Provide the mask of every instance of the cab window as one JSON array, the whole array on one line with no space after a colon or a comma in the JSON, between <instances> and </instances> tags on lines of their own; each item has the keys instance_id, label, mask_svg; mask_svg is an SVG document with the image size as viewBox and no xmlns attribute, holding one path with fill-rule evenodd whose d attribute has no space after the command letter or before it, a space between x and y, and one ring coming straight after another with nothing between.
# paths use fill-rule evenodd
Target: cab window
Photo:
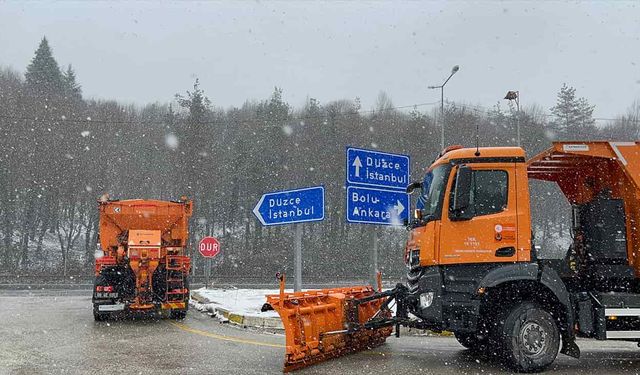
<instances>
[{"instance_id":1,"label":"cab window","mask_svg":"<svg viewBox=\"0 0 640 375\"><path fill-rule=\"evenodd\" d=\"M508 173L503 170L474 170L472 176L471 189L468 212L471 217L487 215L497 213L502 211L507 207L508 199ZM451 191L449 208L453 206L453 199L454 191ZM453 186L456 185L454 180Z\"/></svg>"},{"instance_id":2,"label":"cab window","mask_svg":"<svg viewBox=\"0 0 640 375\"><path fill-rule=\"evenodd\" d=\"M439 219L442 211L442 203L445 197L445 191L449 174L452 167L448 164L437 167L432 171L428 172L423 181L422 192L421 197L418 197L417 208L422 209L424 217L430 216L434 219Z\"/></svg>"}]
</instances>

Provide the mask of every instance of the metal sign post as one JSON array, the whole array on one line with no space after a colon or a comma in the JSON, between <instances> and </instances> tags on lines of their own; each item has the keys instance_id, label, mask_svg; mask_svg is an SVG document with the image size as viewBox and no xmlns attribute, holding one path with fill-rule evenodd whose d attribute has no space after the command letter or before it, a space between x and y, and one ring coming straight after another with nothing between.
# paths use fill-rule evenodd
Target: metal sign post
<instances>
[{"instance_id":1,"label":"metal sign post","mask_svg":"<svg viewBox=\"0 0 640 375\"><path fill-rule=\"evenodd\" d=\"M207 265L205 271L205 279L206 277L205 286L207 289L210 285L210 281L212 264L212 259L217 256L221 252L221 248L219 240L214 237L207 236L201 239L198 246L199 251L203 257L207 258Z\"/></svg>"},{"instance_id":2,"label":"metal sign post","mask_svg":"<svg viewBox=\"0 0 640 375\"><path fill-rule=\"evenodd\" d=\"M302 224L295 224L294 252L294 268L295 272L294 285L294 291L301 291L302 287Z\"/></svg>"},{"instance_id":3,"label":"metal sign post","mask_svg":"<svg viewBox=\"0 0 640 375\"><path fill-rule=\"evenodd\" d=\"M377 284L378 266L378 232L374 230L373 235L373 243L371 256L372 272L372 286L374 286L374 289Z\"/></svg>"},{"instance_id":4,"label":"metal sign post","mask_svg":"<svg viewBox=\"0 0 640 375\"><path fill-rule=\"evenodd\" d=\"M207 259L207 263L206 282L206 286L204 287L209 288L211 285L211 281L210 283L211 276L212 262L212 258L210 257L208 258Z\"/></svg>"},{"instance_id":5,"label":"metal sign post","mask_svg":"<svg viewBox=\"0 0 640 375\"><path fill-rule=\"evenodd\" d=\"M262 196L253 209L253 213L264 226L268 226L290 224L295 224L294 245L294 291L300 291L302 287L302 227L301 223L305 222L320 221L324 219L324 186L314 187L267 193Z\"/></svg>"},{"instance_id":6,"label":"metal sign post","mask_svg":"<svg viewBox=\"0 0 640 375\"><path fill-rule=\"evenodd\" d=\"M349 223L401 226L408 217L410 205L409 196L405 190L409 182L409 172L410 160L409 156L356 148L348 147L346 153L346 218ZM375 288L377 284L378 260L378 234L375 230L372 239L372 246L370 256L372 272L372 284Z\"/></svg>"}]
</instances>

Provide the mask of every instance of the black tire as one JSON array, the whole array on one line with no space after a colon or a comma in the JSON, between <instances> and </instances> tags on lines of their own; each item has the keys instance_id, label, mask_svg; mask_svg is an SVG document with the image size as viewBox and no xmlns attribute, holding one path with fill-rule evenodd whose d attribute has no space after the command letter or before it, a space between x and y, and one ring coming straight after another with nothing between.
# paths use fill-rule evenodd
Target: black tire
<instances>
[{"instance_id":1,"label":"black tire","mask_svg":"<svg viewBox=\"0 0 640 375\"><path fill-rule=\"evenodd\" d=\"M163 266L159 266L153 274L152 279L153 300L156 301L165 302L166 298L167 286L167 269Z\"/></svg>"},{"instance_id":2,"label":"black tire","mask_svg":"<svg viewBox=\"0 0 640 375\"><path fill-rule=\"evenodd\" d=\"M498 342L501 353L507 365L519 372L536 372L544 370L554 361L558 353L560 344L560 333L552 315L535 303L529 302L522 302L509 309L498 322L495 338Z\"/></svg>"},{"instance_id":3,"label":"black tire","mask_svg":"<svg viewBox=\"0 0 640 375\"><path fill-rule=\"evenodd\" d=\"M170 317L172 319L177 320L181 320L185 319L187 314L187 310L186 309L184 310L171 310Z\"/></svg>"},{"instance_id":4,"label":"black tire","mask_svg":"<svg viewBox=\"0 0 640 375\"><path fill-rule=\"evenodd\" d=\"M94 306L93 311L94 321L99 322L107 321L109 318L109 314L107 313L100 313L97 306Z\"/></svg>"}]
</instances>

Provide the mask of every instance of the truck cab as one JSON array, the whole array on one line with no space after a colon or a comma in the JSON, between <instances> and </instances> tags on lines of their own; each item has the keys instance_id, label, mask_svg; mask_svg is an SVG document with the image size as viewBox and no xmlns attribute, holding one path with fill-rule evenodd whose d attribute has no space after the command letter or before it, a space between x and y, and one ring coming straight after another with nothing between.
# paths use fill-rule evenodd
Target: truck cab
<instances>
[{"instance_id":1,"label":"truck cab","mask_svg":"<svg viewBox=\"0 0 640 375\"><path fill-rule=\"evenodd\" d=\"M407 191L418 195L414 218L408 225L410 231L404 254L408 270L406 283L411 299L408 310L419 319L413 325L423 328L452 331L461 344L471 349L493 351L519 371L538 371L552 363L559 351L578 358L580 352L575 342L575 336L640 341L640 290L638 286L638 217L640 166L640 146L634 142L554 142L552 147L526 161L524 149L516 147L475 148L450 147L443 152L426 171L423 179L410 185ZM540 259L531 224L531 204L536 204L536 197L530 197L529 178L555 182L572 208L572 237L564 258L555 260Z\"/></svg>"}]
</instances>

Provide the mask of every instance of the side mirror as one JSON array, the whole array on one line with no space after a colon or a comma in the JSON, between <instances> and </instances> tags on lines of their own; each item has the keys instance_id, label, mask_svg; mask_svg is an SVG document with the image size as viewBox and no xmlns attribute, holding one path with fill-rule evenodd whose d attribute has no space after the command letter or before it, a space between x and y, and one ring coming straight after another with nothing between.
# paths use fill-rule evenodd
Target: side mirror
<instances>
[{"instance_id":1,"label":"side mirror","mask_svg":"<svg viewBox=\"0 0 640 375\"><path fill-rule=\"evenodd\" d=\"M422 182L415 181L417 182L412 182L411 184L407 186L406 191L407 194L412 194L415 189L422 188Z\"/></svg>"},{"instance_id":2,"label":"side mirror","mask_svg":"<svg viewBox=\"0 0 640 375\"><path fill-rule=\"evenodd\" d=\"M454 213L459 214L470 205L470 199L472 180L472 169L465 165L460 165L457 171L455 188L454 193L454 198L452 210Z\"/></svg>"}]
</instances>

